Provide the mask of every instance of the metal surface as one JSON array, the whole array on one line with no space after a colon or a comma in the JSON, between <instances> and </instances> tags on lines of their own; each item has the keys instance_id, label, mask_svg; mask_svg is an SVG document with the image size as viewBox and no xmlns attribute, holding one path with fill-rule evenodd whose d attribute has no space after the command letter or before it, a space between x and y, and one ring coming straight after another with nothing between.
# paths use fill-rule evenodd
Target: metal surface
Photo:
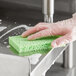
<instances>
[{"instance_id":1,"label":"metal surface","mask_svg":"<svg viewBox=\"0 0 76 76\"><path fill-rule=\"evenodd\" d=\"M17 26L9 30L0 36L0 50L1 58L0 56L1 60L2 60L4 61L1 61L1 65L2 63L6 63L7 66L9 66L9 65L10 64L14 67L13 69L11 66L12 70L10 70L11 74L12 76L14 72L11 71L16 68L15 67L15 65L13 64L15 64L15 60L13 59L13 60L12 59L13 58L15 58L16 60L20 60L21 62L21 58L24 59L23 64L22 62L22 66L25 61L26 63L24 64L28 64L23 68L21 69L24 69L25 67L25 70L27 65L27 70L25 73L27 76L27 72L26 74L27 71L28 73L28 75L33 76L38 76L36 75L41 76L45 75L44 76L46 75L46 73L58 58L68 46L68 45L65 47L58 47L51 50L48 54L44 55L42 55L39 59L38 63L34 65L29 63L29 61L30 61L28 57L22 57L16 56L13 52L12 53L8 47L8 37L14 35L18 35L22 33L24 29L25 30L29 29L29 27L24 25L19 25L21 26ZM11 63L7 64L9 63L3 62L5 61L3 60L7 60L7 62L10 62L10 60L12 60L12 61L14 63ZM10 71L8 70L6 71L3 70L2 72L8 72ZM2 70L4 66L3 67L4 64L0 66L2 66ZM19 64L17 61L18 64L17 64L19 68ZM19 70L15 71L18 73ZM23 73L22 70L20 75ZM20 59L17 59L18 57ZM5 68L7 68L6 66ZM9 67L9 69L11 68ZM12 57L11 58L11 55ZM6 58L8 59L5 59ZM3 73L2 74L3 76Z\"/></svg>"},{"instance_id":2,"label":"metal surface","mask_svg":"<svg viewBox=\"0 0 76 76\"><path fill-rule=\"evenodd\" d=\"M15 10L5 9L4 10L2 9L2 10L0 10L2 13L0 14L0 17L2 19L2 24L0 24L0 26L6 26L8 28L2 31L2 32L0 32L0 36L7 32L8 30L12 29L13 27L16 27L16 26L22 25L22 24L27 24L29 26L29 24L31 24L31 26L34 26L37 23L43 20L42 14L41 14L41 11L38 11L38 10L32 10L32 9L25 8L25 10L24 9L21 9L20 8ZM5 43L5 45L4 45L4 41L3 44L4 46L3 46L3 48L0 48L1 50L0 50L1 51L1 54L5 54L3 56L1 56L1 58L3 57L5 57L4 59L2 59L3 60L5 59L7 61L9 62L9 64L7 64L8 68L10 68L10 66L9 65L11 61L8 60L12 60L10 56L12 55L12 56L17 57L14 54L10 52L10 50L8 50L8 48L6 47L7 44ZM58 76L61 76L62 74L63 73L63 76L67 76L65 72L62 71L66 70L63 68L63 70L61 71L58 68L61 68L61 66L60 66L57 68L58 65L56 65L56 66L54 65L56 69L54 69L52 68L52 69L50 73L46 74L46 76L50 76L51 75L51 76L57 76L58 73ZM59 20L67 19L67 18L72 17L69 14L61 14L61 13L59 13L55 15L54 19L55 19L55 21L58 21ZM19 35L18 33L20 32L20 29L18 30L16 29L10 32L12 32L4 36L3 36L3 38L1 39L1 42L2 40L5 40L6 43L8 40L6 39L10 35L10 36L14 34L15 36L17 34ZM16 62L19 63L17 65L21 63L22 63L22 64L18 66L18 69L19 69L19 66L20 66L21 69L20 71L19 70L16 70L16 74L15 75L19 72L20 73L22 72L23 73L24 71L23 72L24 68L27 69L27 68L24 67L24 66L22 67L23 63L25 63L26 62L26 59L21 57L20 59L22 58L22 59L24 59L23 61L20 60L21 62ZM42 60L43 61L43 59L46 57L46 55L42 56L42 57L40 57L39 62L36 65L31 65L31 72L33 74L34 73L34 70L36 68L36 66L40 65ZM7 60L5 58L7 57L5 55L9 55L9 57L7 58ZM1 65L2 67L7 69L6 67L3 67L3 65ZM0 72L4 73L4 70ZM23 32L21 31L20 35ZM9 73L9 70L6 71ZM25 31L25 29L22 30ZM14 59L13 59L13 62L14 62ZM13 66L12 62L11 64ZM6 74L5 76L8 74L5 73ZM23 76L20 74L20 76ZM16 66L15 64L14 67ZM67 72L67 74L69 73ZM14 70L15 68L13 69ZM2 43L1 44L2 45ZM49 59L51 59L49 58ZM22 63L22 62L24 62ZM11 71L11 69L10 70ZM47 73L45 72L45 73ZM35 74L37 74L35 73ZM22 28L21 28L22 29ZM2 50L3 49L3 50ZM58 51L58 50L57 50ZM56 52L56 51L55 51ZM0 59L1 60L1 59ZM1 62L2 63L2 62ZM26 66L27 66L27 65ZM45 66L45 65L44 66ZM16 67L17 68L17 67ZM22 67L22 68L21 68ZM29 67L28 67L29 68ZM50 68L50 67L49 67ZM37 68L38 69L38 68ZM22 71L21 71L22 70ZM49 71L50 71L50 70ZM26 72L25 72L26 73ZM19 74L18 75L19 75ZM55 74L56 74L56 75ZM2 75L1 75L2 76ZM24 76L24 75L23 75ZM37 76L37 75L36 75ZM68 75L69 76L69 75ZM75 76L76 76L76 75Z\"/></svg>"},{"instance_id":3,"label":"metal surface","mask_svg":"<svg viewBox=\"0 0 76 76\"><path fill-rule=\"evenodd\" d=\"M49 71L48 69L48 73L47 71L46 76L76 76L76 68L66 69L64 69L60 63L55 63L50 69Z\"/></svg>"},{"instance_id":4,"label":"metal surface","mask_svg":"<svg viewBox=\"0 0 76 76\"><path fill-rule=\"evenodd\" d=\"M0 75L3 76L29 76L30 74L30 64L28 58L29 57L22 58L24 57L14 56L10 54L11 55L5 54L1 54L0 52ZM4 51L4 49L1 49L1 45L0 47L0 51ZM5 52L7 50L5 47Z\"/></svg>"},{"instance_id":5,"label":"metal surface","mask_svg":"<svg viewBox=\"0 0 76 76\"><path fill-rule=\"evenodd\" d=\"M54 63L57 59L63 52L66 48L68 46L64 47L58 47L54 49L50 50L50 52L48 54L44 55L42 55L39 59L38 63L33 65L34 64L29 63L30 61L28 57L21 57L22 58L26 60L24 61L23 62L23 63L26 62L27 66L26 64L27 68L27 69L26 73L28 70L28 75L32 76L36 76L36 75L40 76L44 75L45 76L45 75L48 70ZM15 60L13 59L13 60L11 59L13 58L16 58L14 59L20 60L22 59L18 59L17 58L17 57L20 58L20 56L15 55L12 51L11 52L8 46L8 37L13 35L17 35L21 34L22 31L25 30L29 29L29 27L24 25L20 25L20 26L15 27L9 30L2 35L0 37L0 54L2 54L4 55L1 55L0 59L1 57L1 60L4 60L0 62L3 63L4 63L5 58L7 58L7 61L10 62L10 60L12 60L12 62L14 62L9 64L13 65L11 66L14 66ZM14 71L13 73L11 69L10 71L13 76ZM9 70L8 70L4 72L9 72ZM15 71L18 73L19 70ZM9 58L7 57L6 56L6 55L9 56ZM6 64L8 66L9 66L7 62ZM15 68L10 67L13 69ZM16 64L19 65L19 64L20 63ZM3 65L2 68L3 70ZM11 58L11 56L13 57ZM5 68L7 68L6 66ZM22 72L21 73L22 75ZM2 74L3 76L3 73ZM27 73L26 74L27 76Z\"/></svg>"},{"instance_id":6,"label":"metal surface","mask_svg":"<svg viewBox=\"0 0 76 76\"><path fill-rule=\"evenodd\" d=\"M73 42L71 42L67 48L67 50L66 48L63 54L63 64L64 68L68 68L69 69L74 67L73 60L73 53L74 49L73 46Z\"/></svg>"},{"instance_id":7,"label":"metal surface","mask_svg":"<svg viewBox=\"0 0 76 76\"><path fill-rule=\"evenodd\" d=\"M57 59L63 52L66 48L68 46L64 47L58 47L54 49L51 50L41 61L35 68L31 73L30 76L40 76L44 75L45 76L46 73L55 62Z\"/></svg>"},{"instance_id":8,"label":"metal surface","mask_svg":"<svg viewBox=\"0 0 76 76\"><path fill-rule=\"evenodd\" d=\"M9 47L10 49L8 42L8 37L10 36L22 34L20 33L24 31L22 30L26 30L26 27L22 25L23 26L19 26L15 28L13 28L9 30L0 36L0 75L3 76L29 76L30 74L30 62L28 57L21 57L16 55L11 51L10 51ZM4 31L5 30L1 31L0 33ZM7 27L6 30L8 29Z\"/></svg>"},{"instance_id":9,"label":"metal surface","mask_svg":"<svg viewBox=\"0 0 76 76\"><path fill-rule=\"evenodd\" d=\"M54 10L54 0L43 0L43 6L42 10L43 8L44 20L46 22L53 22L53 18Z\"/></svg>"}]
</instances>

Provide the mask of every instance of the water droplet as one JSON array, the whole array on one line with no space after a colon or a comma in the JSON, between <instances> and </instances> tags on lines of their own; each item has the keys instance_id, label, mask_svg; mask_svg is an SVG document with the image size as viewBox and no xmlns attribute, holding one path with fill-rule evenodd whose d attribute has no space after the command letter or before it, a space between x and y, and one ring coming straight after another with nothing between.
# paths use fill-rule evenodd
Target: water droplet
<instances>
[{"instance_id":1,"label":"water droplet","mask_svg":"<svg viewBox=\"0 0 76 76\"><path fill-rule=\"evenodd\" d=\"M9 44L7 47L8 48L10 48Z\"/></svg>"},{"instance_id":2,"label":"water droplet","mask_svg":"<svg viewBox=\"0 0 76 76\"><path fill-rule=\"evenodd\" d=\"M31 24L28 25L31 26Z\"/></svg>"},{"instance_id":3,"label":"water droplet","mask_svg":"<svg viewBox=\"0 0 76 76\"><path fill-rule=\"evenodd\" d=\"M2 22L2 19L0 19L0 22Z\"/></svg>"},{"instance_id":4,"label":"water droplet","mask_svg":"<svg viewBox=\"0 0 76 76\"><path fill-rule=\"evenodd\" d=\"M7 44L7 42L4 42L4 44Z\"/></svg>"},{"instance_id":5,"label":"water droplet","mask_svg":"<svg viewBox=\"0 0 76 76\"><path fill-rule=\"evenodd\" d=\"M16 24L18 22L13 22Z\"/></svg>"},{"instance_id":6,"label":"water droplet","mask_svg":"<svg viewBox=\"0 0 76 76\"><path fill-rule=\"evenodd\" d=\"M2 24L2 19L0 19L0 24Z\"/></svg>"}]
</instances>

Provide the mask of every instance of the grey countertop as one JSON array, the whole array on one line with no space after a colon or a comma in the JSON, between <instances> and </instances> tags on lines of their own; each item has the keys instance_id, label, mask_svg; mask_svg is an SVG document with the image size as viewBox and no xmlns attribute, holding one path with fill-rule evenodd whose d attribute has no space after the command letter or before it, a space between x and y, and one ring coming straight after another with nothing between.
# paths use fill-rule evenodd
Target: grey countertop
<instances>
[{"instance_id":1,"label":"grey countertop","mask_svg":"<svg viewBox=\"0 0 76 76\"><path fill-rule=\"evenodd\" d=\"M35 9L31 9L26 7L24 8L17 8L19 7L13 8L14 7L9 8L5 8L1 7L0 10L0 19L2 20L0 26L0 27L3 26L7 27L7 29L6 29L0 33L0 36L4 33L10 29L11 29L16 26L22 25L26 25L25 24L29 26L33 26L40 22L43 22L43 15L41 10ZM71 69L65 69L63 68L61 63L55 63L50 69L47 73L46 76L76 76L75 71L76 73L76 71L75 67ZM56 12L54 16L54 22L61 20L63 20L71 17L71 14L59 12ZM76 56L75 55L76 53L74 53L74 60ZM73 62L76 64L76 61Z\"/></svg>"}]
</instances>

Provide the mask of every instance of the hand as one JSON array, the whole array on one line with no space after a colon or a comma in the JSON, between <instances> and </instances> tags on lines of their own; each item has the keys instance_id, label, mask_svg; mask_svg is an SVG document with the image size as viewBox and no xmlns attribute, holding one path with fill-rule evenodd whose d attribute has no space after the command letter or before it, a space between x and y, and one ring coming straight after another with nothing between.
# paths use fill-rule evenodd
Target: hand
<instances>
[{"instance_id":1,"label":"hand","mask_svg":"<svg viewBox=\"0 0 76 76\"><path fill-rule=\"evenodd\" d=\"M48 36L61 35L63 36L55 40L51 43L52 47L55 47L61 44L70 42L71 41L76 39L76 35L75 37L76 33L76 28L75 24L76 26L76 21L72 18L68 19L63 21L61 21L54 23L39 23L35 26L31 28L22 34L22 37L24 37L28 36L28 40L32 40L38 38ZM31 36L31 34L32 34L32 35Z\"/></svg>"}]
</instances>

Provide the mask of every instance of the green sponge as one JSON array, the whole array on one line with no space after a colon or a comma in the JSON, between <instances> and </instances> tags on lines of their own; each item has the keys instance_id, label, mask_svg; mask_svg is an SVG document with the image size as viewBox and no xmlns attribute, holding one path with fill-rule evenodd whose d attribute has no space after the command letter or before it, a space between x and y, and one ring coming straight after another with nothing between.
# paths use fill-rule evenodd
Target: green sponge
<instances>
[{"instance_id":1,"label":"green sponge","mask_svg":"<svg viewBox=\"0 0 76 76\"><path fill-rule=\"evenodd\" d=\"M13 37L9 37L9 44L12 51L16 54L22 56L28 56L34 54L40 53L41 54L45 54L49 52L52 48L51 46L51 42L57 38L61 36L52 36L40 38L33 40L29 41L29 40L26 39L28 38L23 38L20 36L11 36Z\"/></svg>"}]
</instances>

